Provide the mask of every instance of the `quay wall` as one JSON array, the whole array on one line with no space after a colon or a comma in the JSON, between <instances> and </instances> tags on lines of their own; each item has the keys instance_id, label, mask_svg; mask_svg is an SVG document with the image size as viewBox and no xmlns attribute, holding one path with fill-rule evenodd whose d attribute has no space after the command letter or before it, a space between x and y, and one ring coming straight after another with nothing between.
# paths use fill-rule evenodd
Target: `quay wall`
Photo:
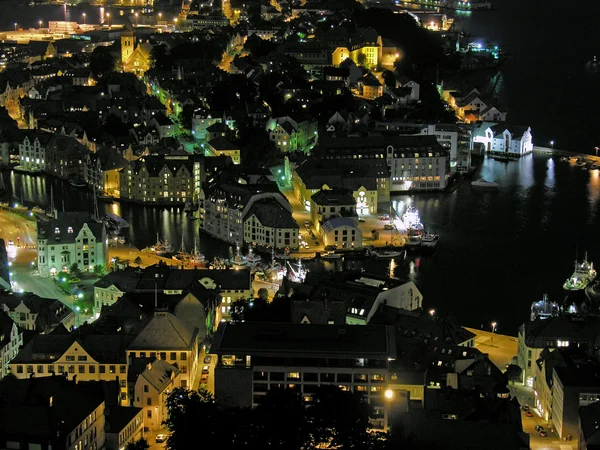
<instances>
[{"instance_id":1,"label":"quay wall","mask_svg":"<svg viewBox=\"0 0 600 450\"><path fill-rule=\"evenodd\" d=\"M538 146L534 146L533 151L535 153L548 155L552 155L570 157L580 157L589 162L600 162L600 156L598 156L582 153L571 152L569 151L552 148Z\"/></svg>"}]
</instances>

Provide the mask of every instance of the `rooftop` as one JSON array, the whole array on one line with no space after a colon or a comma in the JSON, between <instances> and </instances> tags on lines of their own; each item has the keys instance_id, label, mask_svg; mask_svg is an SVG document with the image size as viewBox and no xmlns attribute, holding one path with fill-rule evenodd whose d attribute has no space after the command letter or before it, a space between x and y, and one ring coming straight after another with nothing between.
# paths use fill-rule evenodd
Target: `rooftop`
<instances>
[{"instance_id":1,"label":"rooftop","mask_svg":"<svg viewBox=\"0 0 600 450\"><path fill-rule=\"evenodd\" d=\"M299 229L298 225L292 216L291 212L282 206L280 202L273 198L257 200L251 207L246 214L245 219L252 217L253 214L263 226L266 227L281 229Z\"/></svg>"},{"instance_id":2,"label":"rooftop","mask_svg":"<svg viewBox=\"0 0 600 450\"><path fill-rule=\"evenodd\" d=\"M143 328L135 338L129 347L132 350L182 350L187 351L193 348L198 333L198 329L182 321L172 314L167 312L157 311L147 322Z\"/></svg>"},{"instance_id":3,"label":"rooftop","mask_svg":"<svg viewBox=\"0 0 600 450\"><path fill-rule=\"evenodd\" d=\"M356 200L352 194L352 190L345 188L334 188L332 189L322 189L312 195L311 200L317 204L323 206L347 205L356 206Z\"/></svg>"}]
</instances>

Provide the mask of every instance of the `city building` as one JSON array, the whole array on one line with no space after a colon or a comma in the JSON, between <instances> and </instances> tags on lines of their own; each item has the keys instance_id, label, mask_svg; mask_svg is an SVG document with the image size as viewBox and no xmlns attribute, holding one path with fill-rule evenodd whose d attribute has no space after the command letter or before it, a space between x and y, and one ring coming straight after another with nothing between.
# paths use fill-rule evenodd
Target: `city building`
<instances>
[{"instance_id":1,"label":"city building","mask_svg":"<svg viewBox=\"0 0 600 450\"><path fill-rule=\"evenodd\" d=\"M288 201L280 192L276 183L264 177L252 177L227 170L213 176L203 187L204 199L200 207L200 226L206 232L215 237L234 244L241 245L245 242L245 219L253 220L254 215L248 216L249 211L258 200L271 199L277 202L288 212L290 219L285 221L284 226L288 227L289 220L293 220L291 214L292 208ZM290 233L290 239L294 238Z\"/></svg>"},{"instance_id":2,"label":"city building","mask_svg":"<svg viewBox=\"0 0 600 450\"><path fill-rule=\"evenodd\" d=\"M106 228L103 223L99 223L84 212L55 212L55 218L38 222L37 246L38 252L37 260L40 277L56 276L60 272L68 272L75 263L81 271L93 271L96 266L107 266L107 237Z\"/></svg>"},{"instance_id":3,"label":"city building","mask_svg":"<svg viewBox=\"0 0 600 450\"><path fill-rule=\"evenodd\" d=\"M130 443L136 442L144 437L144 422L143 409L129 406L113 406L107 409L105 416L106 428L105 426L106 450L121 450Z\"/></svg>"},{"instance_id":4,"label":"city building","mask_svg":"<svg viewBox=\"0 0 600 450\"><path fill-rule=\"evenodd\" d=\"M368 273L346 271L332 274L326 273L320 274L313 272L308 272L304 281L301 285L286 281L282 289L283 294L288 295L292 292L301 293L310 301L306 304L309 312L311 308L309 304L313 302L326 302L324 309L328 310L328 304L337 301L344 301L346 305L345 324L362 325L369 324L375 315L381 314L381 308L386 309L386 315L390 316L393 320L378 318L376 323L395 325L401 319L397 318L398 311L414 311L422 308L422 294L412 281L405 282ZM292 316L299 317L303 316L302 305L298 303ZM423 327L419 324L416 328Z\"/></svg>"},{"instance_id":5,"label":"city building","mask_svg":"<svg viewBox=\"0 0 600 450\"><path fill-rule=\"evenodd\" d=\"M0 405L0 449L59 449L72 450L105 448L105 395L101 387L67 380L63 377L54 377L18 379L8 377L0 382L0 395L4 401Z\"/></svg>"},{"instance_id":6,"label":"city building","mask_svg":"<svg viewBox=\"0 0 600 450\"><path fill-rule=\"evenodd\" d=\"M358 219L357 213L356 200L351 190L344 188L335 188L333 189L322 189L313 194L310 198L310 204L311 220L317 231L320 231L325 222L335 218L348 218L354 220ZM361 214L363 213L361 207Z\"/></svg>"},{"instance_id":7,"label":"city building","mask_svg":"<svg viewBox=\"0 0 600 450\"><path fill-rule=\"evenodd\" d=\"M180 377L181 371L178 367L167 362L161 359L155 359L154 361L147 363L145 369L137 378L134 389L134 396L133 405L143 410L143 426L145 431L155 431L161 429L168 416L167 405L167 397L174 388L181 385Z\"/></svg>"},{"instance_id":8,"label":"city building","mask_svg":"<svg viewBox=\"0 0 600 450\"><path fill-rule=\"evenodd\" d=\"M120 388L120 396L123 403L128 400L127 391L127 382L128 360L126 354L126 350L135 336L124 334L96 334L80 335L76 332L69 334L56 333L35 335L22 349L10 364L10 373L19 379L36 378L53 378L62 375L70 380L85 381L118 381Z\"/></svg>"},{"instance_id":9,"label":"city building","mask_svg":"<svg viewBox=\"0 0 600 450\"><path fill-rule=\"evenodd\" d=\"M3 310L17 325L20 329L35 331L41 333L49 333L58 327L63 326L67 329L71 329L75 324L75 315L72 309L67 306L59 300L40 297L32 293L20 293L6 292L0 295L0 310Z\"/></svg>"},{"instance_id":10,"label":"city building","mask_svg":"<svg viewBox=\"0 0 600 450\"><path fill-rule=\"evenodd\" d=\"M150 155L130 162L120 172L120 199L148 204L167 205L182 205L189 201L197 201L199 194L203 175L203 159L192 155L163 156L157 155Z\"/></svg>"},{"instance_id":11,"label":"city building","mask_svg":"<svg viewBox=\"0 0 600 450\"><path fill-rule=\"evenodd\" d=\"M332 52L331 61L334 66L338 66L343 63L346 59L350 59L356 64L369 68L373 68L380 64L384 65L388 68L393 67L394 63L399 56L399 52L391 42L386 39L384 40L373 28L363 28L357 29L355 33L344 32L338 26L336 38L330 40L330 46L337 41L338 45Z\"/></svg>"},{"instance_id":12,"label":"city building","mask_svg":"<svg viewBox=\"0 0 600 450\"><path fill-rule=\"evenodd\" d=\"M87 185L102 195L109 195L119 199L120 195L120 171L128 165L128 161L122 156L115 149L104 147L93 153L88 153L84 163L84 179Z\"/></svg>"},{"instance_id":13,"label":"city building","mask_svg":"<svg viewBox=\"0 0 600 450\"><path fill-rule=\"evenodd\" d=\"M533 152L533 144L531 131L531 127L521 126L512 126L499 123L484 122L474 130L473 139L474 143L482 144L485 153L502 156L519 157Z\"/></svg>"},{"instance_id":14,"label":"city building","mask_svg":"<svg viewBox=\"0 0 600 450\"><path fill-rule=\"evenodd\" d=\"M17 355L23 344L23 332L9 315L3 311L0 311L0 379L4 378L9 372L9 364Z\"/></svg>"},{"instance_id":15,"label":"city building","mask_svg":"<svg viewBox=\"0 0 600 450\"><path fill-rule=\"evenodd\" d=\"M338 249L357 249L362 248L362 233L356 221L350 218L342 217L330 219L324 222L320 228L322 235L323 242L326 247L334 247Z\"/></svg>"},{"instance_id":16,"label":"city building","mask_svg":"<svg viewBox=\"0 0 600 450\"><path fill-rule=\"evenodd\" d=\"M390 201L390 172L385 159L329 159L317 157L303 161L292 169L292 181L295 195L306 210L312 213L311 199L318 191L344 188L350 190L355 200L355 211L360 215L377 213L379 203Z\"/></svg>"},{"instance_id":17,"label":"city building","mask_svg":"<svg viewBox=\"0 0 600 450\"><path fill-rule=\"evenodd\" d=\"M565 364L553 367L552 386L552 409L551 420L560 439L570 436L575 437L579 436L579 412L581 408L600 401L600 368L598 364L586 358L581 360L571 359Z\"/></svg>"},{"instance_id":18,"label":"city building","mask_svg":"<svg viewBox=\"0 0 600 450\"><path fill-rule=\"evenodd\" d=\"M210 140L207 144L208 151L213 155L210 156L227 156L231 158L234 164L240 164L241 160L240 154L240 150L239 146L232 144L229 140L224 137L217 137Z\"/></svg>"},{"instance_id":19,"label":"city building","mask_svg":"<svg viewBox=\"0 0 600 450\"><path fill-rule=\"evenodd\" d=\"M198 329L164 310L156 310L153 317L149 318L145 325L127 348L127 360L134 358L158 357L162 360L171 364L176 364L180 373L178 387L193 388L197 372L199 348L197 336ZM137 396L137 385L136 387L136 398Z\"/></svg>"},{"instance_id":20,"label":"city building","mask_svg":"<svg viewBox=\"0 0 600 450\"><path fill-rule=\"evenodd\" d=\"M32 130L27 133L22 143L19 143L19 166L28 171L45 171L47 166L47 161L46 148L53 134L44 132Z\"/></svg>"},{"instance_id":21,"label":"city building","mask_svg":"<svg viewBox=\"0 0 600 450\"><path fill-rule=\"evenodd\" d=\"M267 121L266 128L270 138L281 152L290 152L299 151L307 153L317 141L318 129L318 125L317 121L309 117L299 116L281 116L283 117L271 118Z\"/></svg>"},{"instance_id":22,"label":"city building","mask_svg":"<svg viewBox=\"0 0 600 450\"><path fill-rule=\"evenodd\" d=\"M393 328L382 326L320 325L296 323L243 323L220 323L211 348L211 353L218 355L215 370L215 399L223 403L246 407L256 406L269 389L284 386L298 391L306 401L311 401L311 396L321 385L334 384L344 389L362 393L373 408L371 418L375 427L385 428L385 393L387 389L389 361L396 358L396 350Z\"/></svg>"},{"instance_id":23,"label":"city building","mask_svg":"<svg viewBox=\"0 0 600 450\"><path fill-rule=\"evenodd\" d=\"M199 283L208 289L215 290L219 293L220 301L216 302L219 306L215 323L218 323L223 320L229 320L231 305L238 300L247 300L253 298L252 277L250 269L241 269L237 270L229 269L224 270L203 270L200 274Z\"/></svg>"},{"instance_id":24,"label":"city building","mask_svg":"<svg viewBox=\"0 0 600 450\"><path fill-rule=\"evenodd\" d=\"M76 138L58 133L53 135L46 145L46 162L44 171L49 174L65 180L70 180L83 178L83 170L86 159L90 151L88 147L81 143Z\"/></svg>"},{"instance_id":25,"label":"city building","mask_svg":"<svg viewBox=\"0 0 600 450\"><path fill-rule=\"evenodd\" d=\"M130 72L140 76L144 74L151 66L151 59L152 45L148 42L138 43L136 46L136 39L132 30L124 30L121 35L121 64L124 72Z\"/></svg>"},{"instance_id":26,"label":"city building","mask_svg":"<svg viewBox=\"0 0 600 450\"><path fill-rule=\"evenodd\" d=\"M284 207L278 200L271 198L267 198L256 201L247 212L244 218L244 241L253 245L260 245L266 247L273 247L277 249L293 248L297 248L299 244L299 227L287 208Z\"/></svg>"}]
</instances>

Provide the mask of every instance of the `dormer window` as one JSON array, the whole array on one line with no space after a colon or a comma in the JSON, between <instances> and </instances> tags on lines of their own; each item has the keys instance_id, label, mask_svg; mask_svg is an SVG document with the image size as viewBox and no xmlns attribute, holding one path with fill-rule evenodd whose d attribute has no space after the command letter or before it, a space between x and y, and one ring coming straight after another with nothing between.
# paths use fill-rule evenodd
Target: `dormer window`
<instances>
[{"instance_id":1,"label":"dormer window","mask_svg":"<svg viewBox=\"0 0 600 450\"><path fill-rule=\"evenodd\" d=\"M60 234L60 230L59 227L56 227L55 230L55 234Z\"/></svg>"},{"instance_id":2,"label":"dormer window","mask_svg":"<svg viewBox=\"0 0 600 450\"><path fill-rule=\"evenodd\" d=\"M73 228L72 227L68 227L68 233L73 233Z\"/></svg>"}]
</instances>

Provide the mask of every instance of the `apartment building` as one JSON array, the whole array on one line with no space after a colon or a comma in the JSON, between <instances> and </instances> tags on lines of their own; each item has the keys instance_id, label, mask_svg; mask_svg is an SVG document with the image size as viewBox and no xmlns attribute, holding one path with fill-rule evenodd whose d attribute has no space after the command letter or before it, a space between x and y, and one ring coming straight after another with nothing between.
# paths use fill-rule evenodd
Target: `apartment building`
<instances>
[{"instance_id":1,"label":"apartment building","mask_svg":"<svg viewBox=\"0 0 600 450\"><path fill-rule=\"evenodd\" d=\"M0 310L0 379L4 378L9 372L9 364L17 355L23 344L23 332L11 318L4 312Z\"/></svg>"},{"instance_id":2,"label":"apartment building","mask_svg":"<svg viewBox=\"0 0 600 450\"><path fill-rule=\"evenodd\" d=\"M297 116L281 116L283 117L271 118L267 121L266 128L270 138L281 152L291 152L298 151L307 152L317 142L318 128L318 122L309 117Z\"/></svg>"},{"instance_id":3,"label":"apartment building","mask_svg":"<svg viewBox=\"0 0 600 450\"><path fill-rule=\"evenodd\" d=\"M319 386L333 384L343 389L362 393L373 408L371 419L375 427L385 428L386 408L384 395L388 385L388 362L396 358L394 333L391 327L377 326L322 325L282 323L221 323L210 350L218 356L215 372L215 398L219 401L245 407L255 406L270 388L287 388L297 390L307 402L311 401L311 396Z\"/></svg>"},{"instance_id":4,"label":"apartment building","mask_svg":"<svg viewBox=\"0 0 600 450\"><path fill-rule=\"evenodd\" d=\"M248 211L245 216L244 221L244 241L256 245L260 245L266 247L273 247L277 249L293 248L297 248L299 244L299 227L287 208L282 205L282 203L272 198L267 198L256 201Z\"/></svg>"},{"instance_id":5,"label":"apartment building","mask_svg":"<svg viewBox=\"0 0 600 450\"><path fill-rule=\"evenodd\" d=\"M172 365L176 364L180 373L177 387L192 388L197 374L198 358L198 329L164 310L156 310L153 317L148 320L142 329L127 348L127 360L134 358L158 358Z\"/></svg>"},{"instance_id":6,"label":"apartment building","mask_svg":"<svg viewBox=\"0 0 600 450\"><path fill-rule=\"evenodd\" d=\"M27 133L22 143L19 143L19 167L29 171L45 171L47 167L47 161L46 148L53 134L44 132L32 130Z\"/></svg>"},{"instance_id":7,"label":"apartment building","mask_svg":"<svg viewBox=\"0 0 600 450\"><path fill-rule=\"evenodd\" d=\"M189 201L195 201L199 196L203 173L203 158L197 158L192 155L165 156L153 155L143 157L137 160L129 162L120 172L120 198L126 200L148 204L165 205L182 205Z\"/></svg>"},{"instance_id":8,"label":"apartment building","mask_svg":"<svg viewBox=\"0 0 600 450\"><path fill-rule=\"evenodd\" d=\"M341 188L335 188L333 189L322 189L315 193L310 198L310 204L311 220L318 232L326 221L336 218L347 218L357 220L356 200L349 189Z\"/></svg>"},{"instance_id":9,"label":"apartment building","mask_svg":"<svg viewBox=\"0 0 600 450\"><path fill-rule=\"evenodd\" d=\"M41 277L55 276L60 272L68 272L74 263L83 271L93 271L97 265L107 266L107 236L106 229L103 223L99 223L90 217L88 213L78 212L65 212L61 213L55 212L55 218L51 220L38 222L37 246L38 252L38 269Z\"/></svg>"},{"instance_id":10,"label":"apartment building","mask_svg":"<svg viewBox=\"0 0 600 450\"><path fill-rule=\"evenodd\" d=\"M72 309L67 306L59 300L40 297L32 293L9 293L0 294L0 310L2 310L23 330L30 330L42 333L48 333L61 325L68 329L74 325L75 315Z\"/></svg>"},{"instance_id":11,"label":"apartment building","mask_svg":"<svg viewBox=\"0 0 600 450\"><path fill-rule=\"evenodd\" d=\"M89 186L96 192L118 198L120 197L120 171L128 165L128 161L115 149L104 147L93 153L88 153L85 160L83 172L85 183Z\"/></svg>"},{"instance_id":12,"label":"apartment building","mask_svg":"<svg viewBox=\"0 0 600 450\"><path fill-rule=\"evenodd\" d=\"M65 180L70 180L79 178L83 178L83 170L86 159L90 152L89 148L82 144L74 137L61 134L54 134L46 146L46 167L44 171L49 174Z\"/></svg>"}]
</instances>

